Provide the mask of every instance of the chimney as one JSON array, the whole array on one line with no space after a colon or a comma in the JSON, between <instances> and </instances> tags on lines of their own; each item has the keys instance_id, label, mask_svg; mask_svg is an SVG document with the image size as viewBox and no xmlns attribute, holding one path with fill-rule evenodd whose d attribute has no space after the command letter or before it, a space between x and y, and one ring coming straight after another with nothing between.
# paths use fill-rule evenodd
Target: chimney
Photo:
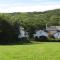
<instances>
[{"instance_id":1,"label":"chimney","mask_svg":"<svg viewBox=\"0 0 60 60\"><path fill-rule=\"evenodd\" d=\"M46 23L46 30L48 28Z\"/></svg>"}]
</instances>

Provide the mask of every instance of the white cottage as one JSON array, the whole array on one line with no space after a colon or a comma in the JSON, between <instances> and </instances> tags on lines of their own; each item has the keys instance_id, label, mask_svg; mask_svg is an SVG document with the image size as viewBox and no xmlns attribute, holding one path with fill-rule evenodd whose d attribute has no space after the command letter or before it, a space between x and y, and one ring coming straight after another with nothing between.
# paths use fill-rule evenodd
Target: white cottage
<instances>
[{"instance_id":1,"label":"white cottage","mask_svg":"<svg viewBox=\"0 0 60 60\"><path fill-rule=\"evenodd\" d=\"M39 40L40 37L44 37L48 38L48 33L43 30L37 30L35 34L33 34L34 38L38 38Z\"/></svg>"},{"instance_id":2,"label":"white cottage","mask_svg":"<svg viewBox=\"0 0 60 60\"><path fill-rule=\"evenodd\" d=\"M60 26L49 26L51 27L47 27L46 30L48 31L48 35L51 35L55 37L53 38L60 38Z\"/></svg>"},{"instance_id":3,"label":"white cottage","mask_svg":"<svg viewBox=\"0 0 60 60\"><path fill-rule=\"evenodd\" d=\"M19 32L20 32L18 36L18 38L22 38L30 36L28 35L28 31L27 33L21 25L19 28Z\"/></svg>"},{"instance_id":4,"label":"white cottage","mask_svg":"<svg viewBox=\"0 0 60 60\"><path fill-rule=\"evenodd\" d=\"M53 35L54 37L59 39L60 37L60 32L57 32Z\"/></svg>"},{"instance_id":5,"label":"white cottage","mask_svg":"<svg viewBox=\"0 0 60 60\"><path fill-rule=\"evenodd\" d=\"M36 38L36 36L39 40L40 37L44 38L42 37L50 38L48 37L53 38L60 38L60 26L49 26L51 27L47 27L46 30L47 31L42 30L38 30L34 33L36 34L33 34L33 37Z\"/></svg>"}]
</instances>

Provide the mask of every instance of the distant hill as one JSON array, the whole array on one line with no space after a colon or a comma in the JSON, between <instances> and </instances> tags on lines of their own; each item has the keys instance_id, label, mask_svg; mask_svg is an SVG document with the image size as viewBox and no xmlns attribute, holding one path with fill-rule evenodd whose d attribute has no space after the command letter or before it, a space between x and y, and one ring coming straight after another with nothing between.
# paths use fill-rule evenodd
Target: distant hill
<instances>
[{"instance_id":1,"label":"distant hill","mask_svg":"<svg viewBox=\"0 0 60 60\"><path fill-rule=\"evenodd\" d=\"M55 10L50 10L42 12L21 12L7 13L0 13L0 16L1 18L6 20L10 23L14 25L15 22L17 22L24 26L27 30L28 27L28 30L32 29L33 26L33 29L38 29L42 28L40 29L45 28L45 26L46 24L51 25L60 25L60 9L53 9Z\"/></svg>"}]
</instances>

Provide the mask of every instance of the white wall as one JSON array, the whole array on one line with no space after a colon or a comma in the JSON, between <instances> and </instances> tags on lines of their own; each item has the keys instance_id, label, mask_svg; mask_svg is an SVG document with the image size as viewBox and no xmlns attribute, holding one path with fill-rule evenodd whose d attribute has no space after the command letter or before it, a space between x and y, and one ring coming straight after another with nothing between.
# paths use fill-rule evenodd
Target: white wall
<instances>
[{"instance_id":1,"label":"white wall","mask_svg":"<svg viewBox=\"0 0 60 60\"><path fill-rule=\"evenodd\" d=\"M48 33L42 30L38 30L40 31L36 31L36 33L32 36L36 37L36 35L39 39L40 36L44 36L48 37Z\"/></svg>"}]
</instances>

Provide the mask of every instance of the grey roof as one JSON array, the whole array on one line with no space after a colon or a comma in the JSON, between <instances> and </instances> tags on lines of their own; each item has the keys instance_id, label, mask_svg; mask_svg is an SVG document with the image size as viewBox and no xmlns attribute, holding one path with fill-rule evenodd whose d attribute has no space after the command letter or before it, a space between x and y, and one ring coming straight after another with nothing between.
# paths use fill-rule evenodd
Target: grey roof
<instances>
[{"instance_id":1,"label":"grey roof","mask_svg":"<svg viewBox=\"0 0 60 60\"><path fill-rule=\"evenodd\" d=\"M51 26L49 27L48 27L45 29L49 31L54 30L59 30L60 32L60 26Z\"/></svg>"}]
</instances>

